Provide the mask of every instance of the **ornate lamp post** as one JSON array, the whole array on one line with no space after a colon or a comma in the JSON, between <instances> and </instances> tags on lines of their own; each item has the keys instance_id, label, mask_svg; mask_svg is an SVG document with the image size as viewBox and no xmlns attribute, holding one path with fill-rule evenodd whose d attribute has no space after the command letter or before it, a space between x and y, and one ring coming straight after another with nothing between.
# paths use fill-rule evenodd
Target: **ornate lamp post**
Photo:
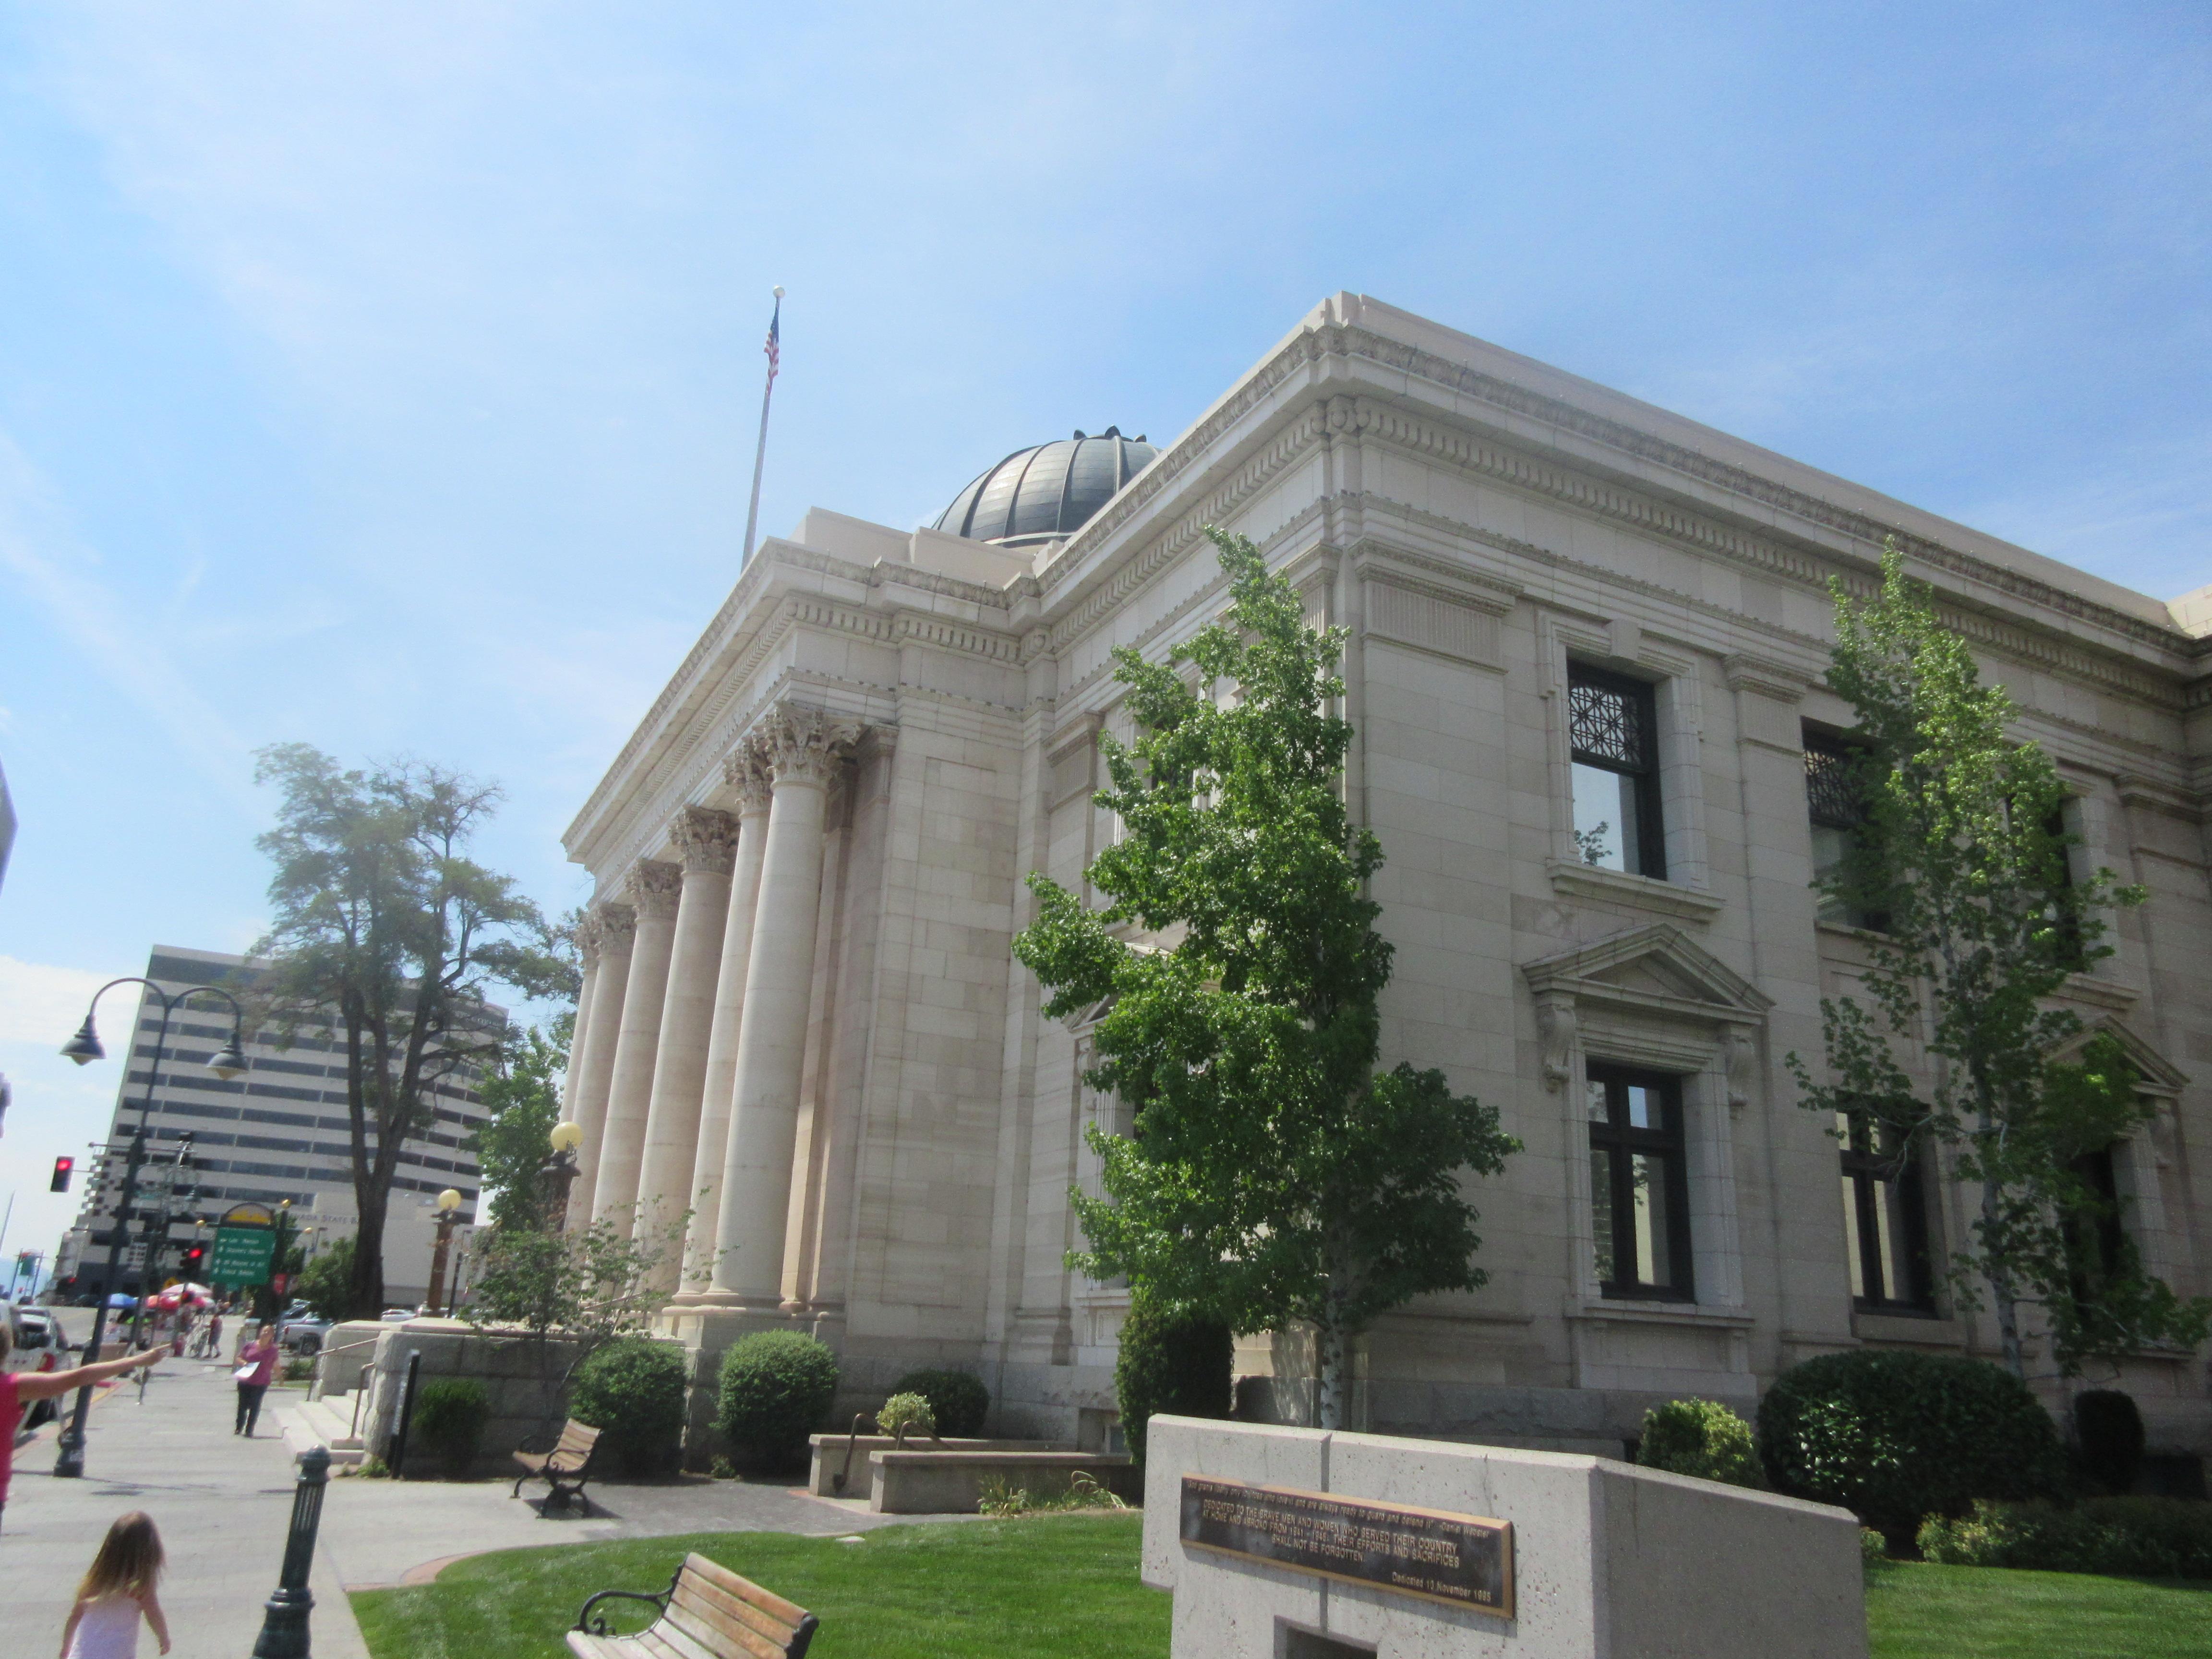
<instances>
[{"instance_id":1,"label":"ornate lamp post","mask_svg":"<svg viewBox=\"0 0 2212 1659\"><path fill-rule=\"evenodd\" d=\"M137 983L161 1005L162 1017L155 1042L146 1093L139 1107L139 1121L130 1143L115 1219L111 1225L106 1269L92 1330L83 1351L84 1364L98 1360L122 1251L137 1194L138 1173L146 1162L148 1130L173 1012L195 995L208 994L222 998L231 1008L234 1021L228 1041L204 1063L216 1077L226 1082L244 1075L249 1067L240 1048L244 1011L234 996L215 986L196 986L172 997L150 980L134 976L111 981L94 994L80 1029L60 1052L80 1066L106 1057L94 1024L99 998L116 985ZM70 1415L58 1439L56 1478L78 1478L84 1473L84 1429L92 1389L79 1389ZM159 1224L167 1235L166 1207Z\"/></svg>"},{"instance_id":2,"label":"ornate lamp post","mask_svg":"<svg viewBox=\"0 0 2212 1659\"><path fill-rule=\"evenodd\" d=\"M548 1216L551 1231L564 1232L571 1186L580 1172L575 1153L584 1136L580 1126L571 1121L563 1121L554 1126L548 1137L553 1155L540 1170L546 1182Z\"/></svg>"},{"instance_id":3,"label":"ornate lamp post","mask_svg":"<svg viewBox=\"0 0 2212 1659\"><path fill-rule=\"evenodd\" d=\"M448 1188L437 1194L437 1229L428 1302L424 1311L432 1317L441 1314L452 1234L462 1198L457 1189Z\"/></svg>"}]
</instances>

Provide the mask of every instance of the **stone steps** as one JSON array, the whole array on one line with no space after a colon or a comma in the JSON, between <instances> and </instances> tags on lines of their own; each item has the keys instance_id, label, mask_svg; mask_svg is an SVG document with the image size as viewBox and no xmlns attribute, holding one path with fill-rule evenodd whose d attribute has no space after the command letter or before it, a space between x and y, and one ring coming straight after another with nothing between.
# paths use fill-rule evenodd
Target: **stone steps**
<instances>
[{"instance_id":1,"label":"stone steps","mask_svg":"<svg viewBox=\"0 0 2212 1659\"><path fill-rule=\"evenodd\" d=\"M366 1455L363 1441L352 1431L353 1397L343 1394L279 1407L277 1415L287 1440L299 1452L318 1444L329 1450L333 1466L359 1465Z\"/></svg>"}]
</instances>

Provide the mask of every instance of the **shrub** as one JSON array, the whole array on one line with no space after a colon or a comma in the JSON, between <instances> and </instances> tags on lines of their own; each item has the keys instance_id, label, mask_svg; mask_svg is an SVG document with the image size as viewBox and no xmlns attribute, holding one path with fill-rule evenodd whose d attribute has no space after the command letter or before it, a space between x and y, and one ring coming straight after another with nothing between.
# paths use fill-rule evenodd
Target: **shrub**
<instances>
[{"instance_id":1,"label":"shrub","mask_svg":"<svg viewBox=\"0 0 2212 1659\"><path fill-rule=\"evenodd\" d=\"M462 1378L436 1378L421 1384L413 1408L410 1432L425 1449L431 1453L449 1476L465 1476L474 1460L490 1411L486 1389L476 1380Z\"/></svg>"},{"instance_id":2,"label":"shrub","mask_svg":"<svg viewBox=\"0 0 2212 1659\"><path fill-rule=\"evenodd\" d=\"M1919 1530L1918 1545L1926 1559L1945 1564L2128 1576L2212 1578L2212 1505L2173 1498L2094 1498L2068 1510L2040 1503L2008 1504L1978 1501L1965 1519L1930 1518Z\"/></svg>"},{"instance_id":3,"label":"shrub","mask_svg":"<svg viewBox=\"0 0 2212 1659\"><path fill-rule=\"evenodd\" d=\"M1759 1447L1770 1481L1784 1493L1847 1507L1883 1533L1893 1554L1910 1554L1923 1517L1964 1516L1975 1498L2019 1500L2054 1495L2063 1485L2064 1461L2051 1419L2023 1384L1992 1364L1905 1352L1865 1350L1816 1358L1781 1374L1759 1408Z\"/></svg>"},{"instance_id":4,"label":"shrub","mask_svg":"<svg viewBox=\"0 0 2212 1659\"><path fill-rule=\"evenodd\" d=\"M838 1387L839 1368L834 1353L826 1345L794 1331L759 1332L738 1340L725 1354L720 1375L718 1425L739 1459L759 1468L779 1467L794 1460L830 1408Z\"/></svg>"},{"instance_id":5,"label":"shrub","mask_svg":"<svg viewBox=\"0 0 2212 1659\"><path fill-rule=\"evenodd\" d=\"M686 1373L683 1352L671 1345L639 1337L611 1341L589 1355L577 1369L571 1381L569 1414L577 1420L601 1429L628 1474L647 1477L668 1472L679 1459L685 1413Z\"/></svg>"},{"instance_id":6,"label":"shrub","mask_svg":"<svg viewBox=\"0 0 2212 1659\"><path fill-rule=\"evenodd\" d=\"M1741 1486L1758 1488L1765 1486L1751 1426L1726 1406L1708 1400L1686 1399L1669 1401L1648 1412L1644 1420L1637 1460L1639 1465Z\"/></svg>"},{"instance_id":7,"label":"shrub","mask_svg":"<svg viewBox=\"0 0 2212 1659\"><path fill-rule=\"evenodd\" d=\"M879 1431L895 1436L909 1435L937 1437L936 1419L929 1401L919 1393L896 1393L889 1397L875 1415Z\"/></svg>"},{"instance_id":8,"label":"shrub","mask_svg":"<svg viewBox=\"0 0 2212 1659\"><path fill-rule=\"evenodd\" d=\"M2074 1401L2073 1415L2082 1471L2094 1486L2109 1493L2124 1495L2132 1491L2142 1464L2146 1437L2139 1411L2131 1397L2123 1391L2087 1390Z\"/></svg>"},{"instance_id":9,"label":"shrub","mask_svg":"<svg viewBox=\"0 0 2212 1659\"><path fill-rule=\"evenodd\" d=\"M893 1395L911 1393L923 1395L932 1407L939 1435L955 1437L973 1437L981 1435L988 1415L991 1396L981 1379L969 1373L953 1370L926 1369L906 1373L892 1387Z\"/></svg>"},{"instance_id":10,"label":"shrub","mask_svg":"<svg viewBox=\"0 0 2212 1659\"><path fill-rule=\"evenodd\" d=\"M1121 1331L1115 1377L1123 1436L1137 1464L1143 1465L1147 1425L1152 1415L1161 1413L1207 1418L1227 1418L1232 1407L1233 1334L1224 1322L1190 1314L1166 1311L1141 1297L1134 1298Z\"/></svg>"}]
</instances>

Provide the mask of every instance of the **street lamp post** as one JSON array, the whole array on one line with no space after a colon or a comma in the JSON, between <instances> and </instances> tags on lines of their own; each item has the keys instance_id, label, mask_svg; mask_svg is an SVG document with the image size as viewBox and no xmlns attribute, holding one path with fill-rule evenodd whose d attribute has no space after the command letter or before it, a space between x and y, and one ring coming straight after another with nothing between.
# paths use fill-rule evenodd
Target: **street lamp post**
<instances>
[{"instance_id":1,"label":"street lamp post","mask_svg":"<svg viewBox=\"0 0 2212 1659\"><path fill-rule=\"evenodd\" d=\"M580 1126L568 1120L556 1124L548 1135L552 1156L539 1171L547 1182L547 1215L552 1232L564 1232L570 1189L580 1171L575 1152L584 1137Z\"/></svg>"},{"instance_id":2,"label":"street lamp post","mask_svg":"<svg viewBox=\"0 0 2212 1659\"><path fill-rule=\"evenodd\" d=\"M443 1311L442 1306L453 1229L462 1199L459 1191L449 1188L439 1194L436 1200L437 1228L428 1303L424 1312L434 1318Z\"/></svg>"},{"instance_id":3,"label":"street lamp post","mask_svg":"<svg viewBox=\"0 0 2212 1659\"><path fill-rule=\"evenodd\" d=\"M98 1360L125 1237L136 1199L138 1172L146 1162L148 1134L168 1030L173 1012L196 994L214 994L229 1004L234 1018L228 1041L206 1062L208 1069L224 1082L243 1076L248 1068L240 1046L244 1010L233 995L214 986L193 986L173 997L143 976L112 980L95 992L80 1029L60 1052L80 1066L106 1057L94 1024L99 998L118 984L137 983L162 1005L162 1013L137 1126L131 1141L115 1222L111 1225L106 1271L91 1332L83 1352L83 1364ZM84 1434L92 1389L79 1389L70 1415L58 1438L56 1478L79 1478L84 1473Z\"/></svg>"}]
</instances>

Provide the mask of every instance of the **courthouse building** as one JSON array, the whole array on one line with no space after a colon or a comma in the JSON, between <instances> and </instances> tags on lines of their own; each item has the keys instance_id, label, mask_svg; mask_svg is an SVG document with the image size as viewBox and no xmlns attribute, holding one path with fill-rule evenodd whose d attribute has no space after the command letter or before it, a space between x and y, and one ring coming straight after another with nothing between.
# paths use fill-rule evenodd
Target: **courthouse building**
<instances>
[{"instance_id":1,"label":"courthouse building","mask_svg":"<svg viewBox=\"0 0 2212 1659\"><path fill-rule=\"evenodd\" d=\"M1112 1363L1127 1291L1072 1273L1070 1186L1095 1182L1084 1126L1127 1120L1084 1086L1085 1023L1048 1020L1008 943L1029 915L1030 870L1073 886L1115 827L1097 805L1099 734L1131 735L1109 653L1164 653L1220 611L1224 587L1204 525L1249 535L1326 623L1347 628L1348 799L1389 857L1373 887L1396 966L1383 1000L1383 1060L1440 1067L1525 1144L1501 1176L1474 1182L1487 1286L1424 1299L1382 1321L1359 1355L1353 1415L1366 1427L1617 1452L1653 1399L1697 1394L1741 1405L1795 1361L1864 1345L1993 1355L1992 1324L1954 1305L1941 1269L1972 1224L1971 1198L1926 1161L1894 1178L1799 1106L1784 1056L1820 1054L1820 999L1853 988L1866 947L1808 885L1850 829L1831 782L1850 711L1826 686L1832 576L1866 593L1891 534L2063 772L2083 860L2149 890L2068 1000L2128 1048L2156 1115L2097 1163L2148 1265L2185 1294L2212 1291L2212 923L2205 820L2212 776L2212 588L2170 603L2131 591L1364 297L1325 301L1172 442L1080 434L1014 453L969 484L932 526L905 531L819 510L760 549L573 823L565 844L597 879L569 1099L587 1133L575 1207L665 1227L690 1209L685 1268L663 1320L708 1366L737 1333L776 1324L814 1331L840 1351L856 1395L921 1363L976 1369L994 1388L1002 1431L1097 1438L1110 1432ZM2119 1367L2164 1452L2212 1450L2203 1354L2155 1352ZM1305 1348L1280 1333L1239 1348L1247 1408L1294 1416L1305 1397Z\"/></svg>"}]
</instances>

